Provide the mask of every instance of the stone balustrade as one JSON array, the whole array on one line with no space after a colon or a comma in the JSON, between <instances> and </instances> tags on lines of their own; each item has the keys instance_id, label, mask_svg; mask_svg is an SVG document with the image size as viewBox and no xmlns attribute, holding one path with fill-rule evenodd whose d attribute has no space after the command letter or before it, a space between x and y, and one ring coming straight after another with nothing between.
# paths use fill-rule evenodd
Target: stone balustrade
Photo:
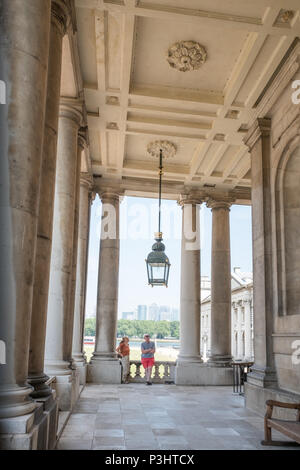
<instances>
[{"instance_id":1,"label":"stone balustrade","mask_svg":"<svg viewBox=\"0 0 300 470\"><path fill-rule=\"evenodd\" d=\"M175 368L176 362L159 361L155 361L155 365L153 366L152 375L152 382L155 383L165 384L166 383L174 383L175 372ZM130 360L130 382L137 383L145 383L145 372L140 360Z\"/></svg>"}]
</instances>

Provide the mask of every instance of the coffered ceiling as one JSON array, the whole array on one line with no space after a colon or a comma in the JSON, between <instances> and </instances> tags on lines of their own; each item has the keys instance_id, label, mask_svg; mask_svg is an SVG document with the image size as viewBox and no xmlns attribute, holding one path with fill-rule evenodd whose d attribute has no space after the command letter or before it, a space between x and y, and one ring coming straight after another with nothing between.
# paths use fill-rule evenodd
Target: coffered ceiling
<instances>
[{"instance_id":1,"label":"coffered ceiling","mask_svg":"<svg viewBox=\"0 0 300 470\"><path fill-rule=\"evenodd\" d=\"M199 188L214 187L218 190L251 187L250 157L243 141L244 133L259 113L259 101L269 82L297 36L300 36L299 0L124 0L76 0L79 54L88 119L91 161L94 175L102 176L103 181L113 181L126 187L126 182L153 180L157 178L158 160L147 152L148 143L159 140L169 141L176 145L176 154L164 161L164 180L170 184Z\"/></svg>"}]
</instances>

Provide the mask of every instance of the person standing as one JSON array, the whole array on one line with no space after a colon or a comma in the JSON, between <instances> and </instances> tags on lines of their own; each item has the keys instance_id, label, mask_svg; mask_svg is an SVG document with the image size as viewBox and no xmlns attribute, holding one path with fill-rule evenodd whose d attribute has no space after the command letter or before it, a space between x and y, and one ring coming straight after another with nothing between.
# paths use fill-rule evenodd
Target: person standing
<instances>
[{"instance_id":1,"label":"person standing","mask_svg":"<svg viewBox=\"0 0 300 470\"><path fill-rule=\"evenodd\" d=\"M145 376L147 385L152 385L151 378L152 368L154 364L155 343L152 341L150 341L150 335L145 333L144 337L144 341L141 345L141 361L143 366L145 370Z\"/></svg>"},{"instance_id":2,"label":"person standing","mask_svg":"<svg viewBox=\"0 0 300 470\"><path fill-rule=\"evenodd\" d=\"M129 339L126 335L122 339L122 340L116 350L121 356L122 370L122 382L126 384L130 383L129 382L130 366L130 354Z\"/></svg>"}]
</instances>

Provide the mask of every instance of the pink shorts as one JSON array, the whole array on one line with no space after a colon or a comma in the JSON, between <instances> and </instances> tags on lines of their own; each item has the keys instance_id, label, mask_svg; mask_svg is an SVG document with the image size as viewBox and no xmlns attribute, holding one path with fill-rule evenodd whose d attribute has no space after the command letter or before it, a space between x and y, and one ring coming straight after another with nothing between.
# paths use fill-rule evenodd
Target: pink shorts
<instances>
[{"instance_id":1,"label":"pink shorts","mask_svg":"<svg viewBox=\"0 0 300 470\"><path fill-rule=\"evenodd\" d=\"M141 358L142 366L143 364L144 369L146 369L153 366L154 364L154 357L150 358Z\"/></svg>"}]
</instances>

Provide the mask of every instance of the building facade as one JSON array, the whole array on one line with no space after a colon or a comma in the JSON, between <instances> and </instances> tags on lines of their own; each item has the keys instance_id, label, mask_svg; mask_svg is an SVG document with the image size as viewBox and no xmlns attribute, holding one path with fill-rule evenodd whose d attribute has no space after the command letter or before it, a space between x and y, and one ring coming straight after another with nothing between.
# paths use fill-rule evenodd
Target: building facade
<instances>
[{"instance_id":1,"label":"building facade","mask_svg":"<svg viewBox=\"0 0 300 470\"><path fill-rule=\"evenodd\" d=\"M134 320L134 312L122 312L122 319L127 320Z\"/></svg>"},{"instance_id":2,"label":"building facade","mask_svg":"<svg viewBox=\"0 0 300 470\"><path fill-rule=\"evenodd\" d=\"M155 303L153 303L149 306L148 311L148 316L147 318L148 320L157 321L159 320L159 306Z\"/></svg>"},{"instance_id":3,"label":"building facade","mask_svg":"<svg viewBox=\"0 0 300 470\"><path fill-rule=\"evenodd\" d=\"M145 305L138 305L137 310L137 319L140 320L147 320L147 306Z\"/></svg>"},{"instance_id":4,"label":"building facade","mask_svg":"<svg viewBox=\"0 0 300 470\"><path fill-rule=\"evenodd\" d=\"M253 286L252 273L245 273L241 272L240 268L234 268L231 278L231 348L233 360L246 361L253 361L254 357L253 340ZM211 308L211 299L210 295L201 302L201 352L206 360L210 355L210 340Z\"/></svg>"}]
</instances>

